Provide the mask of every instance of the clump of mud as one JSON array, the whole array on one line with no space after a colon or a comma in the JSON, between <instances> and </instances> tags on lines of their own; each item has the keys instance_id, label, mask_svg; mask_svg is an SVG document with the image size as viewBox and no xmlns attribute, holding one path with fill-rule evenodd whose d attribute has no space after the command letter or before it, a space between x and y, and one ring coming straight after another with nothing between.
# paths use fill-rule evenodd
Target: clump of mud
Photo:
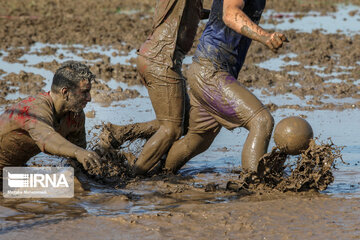
<instances>
[{"instance_id":1,"label":"clump of mud","mask_svg":"<svg viewBox=\"0 0 360 240\"><path fill-rule=\"evenodd\" d=\"M55 73L57 69L61 66L61 64L55 60L54 60L50 62L41 62L37 64L33 65L34 67L41 68L48 70L49 70Z\"/></svg>"},{"instance_id":2,"label":"clump of mud","mask_svg":"<svg viewBox=\"0 0 360 240\"><path fill-rule=\"evenodd\" d=\"M89 118L95 118L96 114L95 110L91 110L91 111L86 112L86 117Z\"/></svg>"},{"instance_id":3,"label":"clump of mud","mask_svg":"<svg viewBox=\"0 0 360 240\"><path fill-rule=\"evenodd\" d=\"M100 78L106 81L112 79L113 79L119 82L124 82L128 84L129 85L140 85L141 83L140 77L138 76L136 67L132 65L115 64L111 64L110 62L110 58L109 57L105 57L100 61L96 62L95 64L91 66L90 70Z\"/></svg>"},{"instance_id":4,"label":"clump of mud","mask_svg":"<svg viewBox=\"0 0 360 240\"><path fill-rule=\"evenodd\" d=\"M17 92L16 88L18 88L19 93L31 95L35 95L39 92L41 92L43 87L47 84L44 83L45 78L38 74L29 73L22 71L21 70L19 74L11 73L2 78L5 80L0 83L0 87L3 91L0 96L4 97L8 95L9 93L13 93Z\"/></svg>"},{"instance_id":5,"label":"clump of mud","mask_svg":"<svg viewBox=\"0 0 360 240\"><path fill-rule=\"evenodd\" d=\"M36 52L36 55L40 56L49 55L55 55L57 51L57 48L49 47L51 46L45 46L47 47L42 47L44 48L40 49L40 51Z\"/></svg>"},{"instance_id":6,"label":"clump of mud","mask_svg":"<svg viewBox=\"0 0 360 240\"><path fill-rule=\"evenodd\" d=\"M281 192L286 192L290 191L295 192L308 191L312 190L319 191L325 190L334 180L333 174L332 172L338 159L342 160L341 151L343 147L339 147L333 144L330 139L328 143L317 144L315 139L311 141L308 149L303 152L297 159L295 164L292 166L283 165L288 157L284 150L274 147L270 153L264 155L260 161L259 164L257 173L251 172L242 172L239 177L240 180L228 182L227 189L235 191L239 191L243 189L252 190L254 191L275 189ZM286 169L290 169L290 174L286 173Z\"/></svg>"},{"instance_id":7,"label":"clump of mud","mask_svg":"<svg viewBox=\"0 0 360 240\"><path fill-rule=\"evenodd\" d=\"M141 94L136 90L126 89L124 90L123 88L119 87L115 89L110 88L107 84L100 81L94 81L92 85L91 93L93 101L96 102L100 103L104 106L109 106L113 101L117 101L124 100L130 98L135 98L139 96Z\"/></svg>"},{"instance_id":8,"label":"clump of mud","mask_svg":"<svg viewBox=\"0 0 360 240\"><path fill-rule=\"evenodd\" d=\"M3 60L4 60L11 63L25 63L28 61L24 60L19 60L19 58L20 58L25 54L25 50L21 48L14 48L16 49L12 49L8 52L8 56L4 57Z\"/></svg>"}]
</instances>

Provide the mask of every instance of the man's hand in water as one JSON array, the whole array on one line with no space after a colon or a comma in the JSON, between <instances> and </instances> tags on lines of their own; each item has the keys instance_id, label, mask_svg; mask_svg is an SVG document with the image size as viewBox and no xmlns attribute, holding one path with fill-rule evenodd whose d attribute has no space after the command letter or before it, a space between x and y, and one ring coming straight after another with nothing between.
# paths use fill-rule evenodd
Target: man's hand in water
<instances>
[{"instance_id":1,"label":"man's hand in water","mask_svg":"<svg viewBox=\"0 0 360 240\"><path fill-rule=\"evenodd\" d=\"M268 36L264 37L262 41L261 42L265 45L271 50L274 52L278 52L276 51L282 46L284 42L289 42L285 35L281 33L277 32L275 32L271 34L268 34Z\"/></svg>"},{"instance_id":2,"label":"man's hand in water","mask_svg":"<svg viewBox=\"0 0 360 240\"><path fill-rule=\"evenodd\" d=\"M83 166L86 170L90 168L91 167L93 168L100 167L100 158L95 152L82 149L80 150L76 150L75 153L76 158Z\"/></svg>"}]
</instances>

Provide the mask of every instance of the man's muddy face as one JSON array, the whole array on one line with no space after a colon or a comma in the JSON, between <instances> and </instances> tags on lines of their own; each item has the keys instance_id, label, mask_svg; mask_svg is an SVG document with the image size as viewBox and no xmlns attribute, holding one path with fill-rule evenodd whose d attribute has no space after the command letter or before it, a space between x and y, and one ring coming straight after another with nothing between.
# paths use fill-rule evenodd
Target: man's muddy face
<instances>
[{"instance_id":1,"label":"man's muddy face","mask_svg":"<svg viewBox=\"0 0 360 240\"><path fill-rule=\"evenodd\" d=\"M86 107L87 103L91 101L91 96L90 92L91 88L91 84L89 80L83 79L85 80L80 81L79 86L75 89L69 92L68 104L67 108L69 111L76 112L80 112Z\"/></svg>"}]
</instances>

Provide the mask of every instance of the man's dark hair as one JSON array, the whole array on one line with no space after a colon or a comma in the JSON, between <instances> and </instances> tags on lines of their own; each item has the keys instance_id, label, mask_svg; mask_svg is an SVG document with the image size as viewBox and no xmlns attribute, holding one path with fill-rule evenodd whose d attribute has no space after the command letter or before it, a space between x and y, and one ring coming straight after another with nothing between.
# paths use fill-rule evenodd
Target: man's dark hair
<instances>
[{"instance_id":1,"label":"man's dark hair","mask_svg":"<svg viewBox=\"0 0 360 240\"><path fill-rule=\"evenodd\" d=\"M69 89L70 90L72 90L79 86L79 82L82 80L86 79L90 81L96 78L95 77L95 76L86 65L79 62L73 61L68 61L63 63L60 67L55 73L52 84L51 89L52 92L59 93L61 89L65 87Z\"/></svg>"}]
</instances>

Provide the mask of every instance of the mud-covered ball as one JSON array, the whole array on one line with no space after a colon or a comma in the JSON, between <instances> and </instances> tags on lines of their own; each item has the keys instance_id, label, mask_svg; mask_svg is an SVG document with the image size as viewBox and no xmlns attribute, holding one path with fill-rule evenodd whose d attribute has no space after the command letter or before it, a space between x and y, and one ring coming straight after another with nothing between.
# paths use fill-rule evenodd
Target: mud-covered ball
<instances>
[{"instance_id":1,"label":"mud-covered ball","mask_svg":"<svg viewBox=\"0 0 360 240\"><path fill-rule=\"evenodd\" d=\"M302 153L300 152L308 148L310 140L313 138L313 132L312 128L309 123L305 120L299 117L288 117L283 119L276 125L274 133L274 139L277 147L285 149L288 154L292 155L296 155Z\"/></svg>"}]
</instances>

